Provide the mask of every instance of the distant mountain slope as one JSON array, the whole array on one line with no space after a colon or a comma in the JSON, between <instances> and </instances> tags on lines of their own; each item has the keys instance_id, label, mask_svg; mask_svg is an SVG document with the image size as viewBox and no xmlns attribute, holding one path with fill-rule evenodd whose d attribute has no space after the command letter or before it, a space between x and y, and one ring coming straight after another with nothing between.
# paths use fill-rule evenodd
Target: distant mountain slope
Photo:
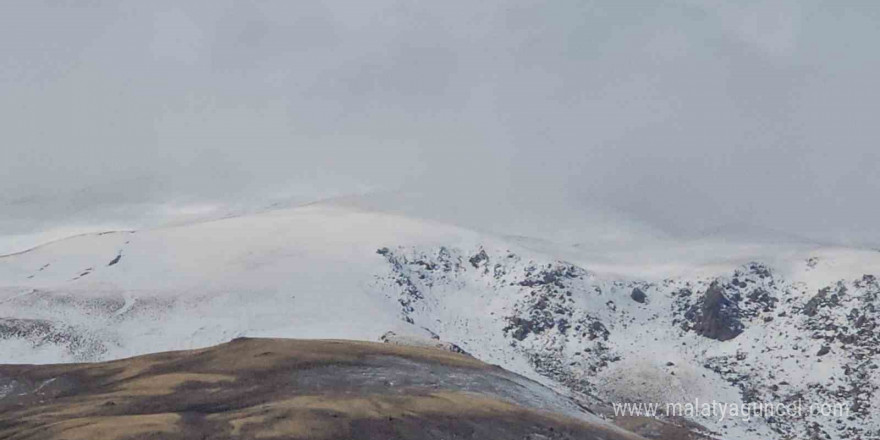
<instances>
[{"instance_id":1,"label":"distant mountain slope","mask_svg":"<svg viewBox=\"0 0 880 440\"><path fill-rule=\"evenodd\" d=\"M373 276L384 267L384 261L375 254L375 249L388 242L434 245L445 243L477 242L477 234L450 227L381 214L326 207L311 207L160 229L79 236L45 245L26 252L0 258L0 362L49 362L109 359L165 350L204 347L243 335L317 338L376 339L387 331L425 333L399 319L396 305L368 288Z\"/></svg>"},{"instance_id":2,"label":"distant mountain slope","mask_svg":"<svg viewBox=\"0 0 880 440\"><path fill-rule=\"evenodd\" d=\"M641 439L580 410L573 402L532 381L465 356L436 349L347 341L241 339L207 349L163 353L105 363L32 366L0 366L0 438L52 440L121 439L362 439L366 440L475 438L504 440L523 439L637 440Z\"/></svg>"},{"instance_id":3,"label":"distant mountain slope","mask_svg":"<svg viewBox=\"0 0 880 440\"><path fill-rule=\"evenodd\" d=\"M480 358L570 395L597 412L614 419L610 409L614 402L715 400L732 403L805 401L839 403L851 412L840 417L689 418L724 439L820 437L834 439L880 436L880 381L877 332L880 327L880 252L856 249L702 241L646 245L642 251L557 244L534 240L503 238L438 223L382 213L321 204L306 207L150 230L78 236L0 259L0 363L44 363L105 360L153 352L206 347L240 336L376 340L390 330L401 336L439 337Z\"/></svg>"}]
</instances>

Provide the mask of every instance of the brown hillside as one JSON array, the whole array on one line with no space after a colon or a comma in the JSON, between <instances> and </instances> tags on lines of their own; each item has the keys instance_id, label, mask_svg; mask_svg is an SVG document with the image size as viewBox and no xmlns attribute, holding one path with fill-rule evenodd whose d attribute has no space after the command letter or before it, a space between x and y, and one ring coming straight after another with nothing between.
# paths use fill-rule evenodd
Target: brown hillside
<instances>
[{"instance_id":1,"label":"brown hillside","mask_svg":"<svg viewBox=\"0 0 880 440\"><path fill-rule=\"evenodd\" d=\"M71 440L156 439L564 439L631 440L641 438L590 420L570 402L533 382L467 356L429 348L417 348L365 342L258 339L241 339L207 349L163 353L104 363L33 366L0 366L0 439Z\"/></svg>"}]
</instances>

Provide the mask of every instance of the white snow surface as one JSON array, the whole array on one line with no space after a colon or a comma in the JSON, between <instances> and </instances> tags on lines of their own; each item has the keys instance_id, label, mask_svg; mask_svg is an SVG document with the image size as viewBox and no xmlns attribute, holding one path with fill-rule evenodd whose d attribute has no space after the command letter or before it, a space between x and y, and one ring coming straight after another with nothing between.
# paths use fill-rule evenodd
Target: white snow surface
<instances>
[{"instance_id":1,"label":"white snow surface","mask_svg":"<svg viewBox=\"0 0 880 440\"><path fill-rule=\"evenodd\" d=\"M145 230L80 235L0 258L0 363L38 363L106 360L153 352L210 346L239 336L376 340L387 332L429 338L435 334L485 361L498 364L596 406L625 401L665 402L716 401L742 403L747 389L766 400L783 399L799 392L807 397L852 401L859 392L869 411L853 420L818 418L790 421L694 419L719 437L729 439L783 438L783 434L807 437L812 421L831 439L870 437L880 432L877 355L867 350L854 362L852 344L817 337L816 322L851 328L851 309L873 302L874 285L856 282L868 274L880 275L880 251L800 245L735 243L707 240L685 243L655 241L638 251L496 236L436 222L335 204L317 204L238 217ZM743 282L743 295L764 288L775 297L774 309L743 317L744 332L732 340L718 342L682 328L683 313L715 280ZM807 317L801 311L819 289L844 285L848 292L840 308L821 307L815 316ZM755 260L773 271L770 279L742 269ZM630 297L636 287L647 293L647 301L639 304ZM534 316L550 316L549 323L536 330ZM815 353L826 344L832 351L819 359ZM687 287L695 293L687 299L678 293ZM831 393L841 387L852 392L844 396ZM866 372L857 384L851 371ZM516 333L526 320L531 329Z\"/></svg>"}]
</instances>

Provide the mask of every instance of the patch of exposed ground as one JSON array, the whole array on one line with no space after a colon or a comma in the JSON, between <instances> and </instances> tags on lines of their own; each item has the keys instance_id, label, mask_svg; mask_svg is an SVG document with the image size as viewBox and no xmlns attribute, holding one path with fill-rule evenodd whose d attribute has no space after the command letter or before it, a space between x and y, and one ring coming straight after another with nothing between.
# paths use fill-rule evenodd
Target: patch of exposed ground
<instances>
[{"instance_id":1,"label":"patch of exposed ground","mask_svg":"<svg viewBox=\"0 0 880 440\"><path fill-rule=\"evenodd\" d=\"M526 379L462 354L435 349L363 342L241 339L220 346L198 350L162 353L106 363L35 366L0 366L0 390L10 391L0 394L0 438L13 440L90 439L368 439L578 439L633 440L641 438L590 418L566 399Z\"/></svg>"}]
</instances>

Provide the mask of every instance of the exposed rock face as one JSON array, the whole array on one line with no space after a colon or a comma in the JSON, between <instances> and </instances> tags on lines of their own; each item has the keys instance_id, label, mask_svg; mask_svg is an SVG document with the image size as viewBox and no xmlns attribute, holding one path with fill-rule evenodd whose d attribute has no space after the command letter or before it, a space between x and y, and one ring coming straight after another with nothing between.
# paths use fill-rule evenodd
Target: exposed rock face
<instances>
[{"instance_id":1,"label":"exposed rock face","mask_svg":"<svg viewBox=\"0 0 880 440\"><path fill-rule=\"evenodd\" d=\"M107 363L30 366L0 366L0 437L24 440L89 440L289 439L432 440L456 438L498 439L533 439L636 440L640 438L582 411L574 402L532 381L468 357L440 350L361 342L240 339L209 349L163 353Z\"/></svg>"},{"instance_id":2,"label":"exposed rock face","mask_svg":"<svg viewBox=\"0 0 880 440\"><path fill-rule=\"evenodd\" d=\"M535 370L576 390L587 391L588 385L573 370L582 368L595 374L620 358L608 347L613 328L603 323L602 313L620 314L612 301L601 310L593 310L578 303L584 299L583 289L588 288L591 296L603 297L602 287L590 285L591 275L584 269L563 261L543 262L528 260L508 250L489 251L481 247L470 251L441 247L428 249L384 248L377 251L389 262L390 270L386 276L377 279L377 290L396 292L389 297L401 303L403 319L417 322L427 327L436 325L424 321L423 311L435 307L439 292L451 292L475 282L505 294L505 301L510 301L510 307L497 316L500 331L514 349L524 354ZM576 363L566 359L566 351L580 352ZM457 342L464 340L459 333Z\"/></svg>"},{"instance_id":3,"label":"exposed rock face","mask_svg":"<svg viewBox=\"0 0 880 440\"><path fill-rule=\"evenodd\" d=\"M421 326L433 328L479 357L498 350L524 355L533 371L568 388L588 407L600 413L604 401L620 401L621 390L629 386L636 399L653 390L653 382L631 383L625 371L645 371L642 355L660 345L667 350L650 368L664 368L663 377L670 377L670 386L658 385L665 392L683 384L720 379L738 391L743 403L771 402L817 404L838 401L849 413L824 419L765 417L742 422L736 430L728 429L736 420L716 423L695 418L689 421L702 424L717 438L880 438L877 396L880 391L880 286L874 275L836 281L825 287L787 279L760 262L746 263L728 274L655 281L604 278L566 262L525 258L503 248L398 248L382 251L391 264L387 273L377 277L376 289L395 299L402 297L412 308L404 312ZM809 380L817 369L831 368L834 378L817 383ZM488 349L471 329L496 338L501 344ZM488 313L464 317L456 312L460 303Z\"/></svg>"},{"instance_id":4,"label":"exposed rock face","mask_svg":"<svg viewBox=\"0 0 880 440\"><path fill-rule=\"evenodd\" d=\"M696 303L684 316L690 321L690 329L705 337L721 341L726 341L734 338L741 334L744 328L740 318L739 298L729 298L720 282L716 281L711 284L700 302Z\"/></svg>"}]
</instances>

